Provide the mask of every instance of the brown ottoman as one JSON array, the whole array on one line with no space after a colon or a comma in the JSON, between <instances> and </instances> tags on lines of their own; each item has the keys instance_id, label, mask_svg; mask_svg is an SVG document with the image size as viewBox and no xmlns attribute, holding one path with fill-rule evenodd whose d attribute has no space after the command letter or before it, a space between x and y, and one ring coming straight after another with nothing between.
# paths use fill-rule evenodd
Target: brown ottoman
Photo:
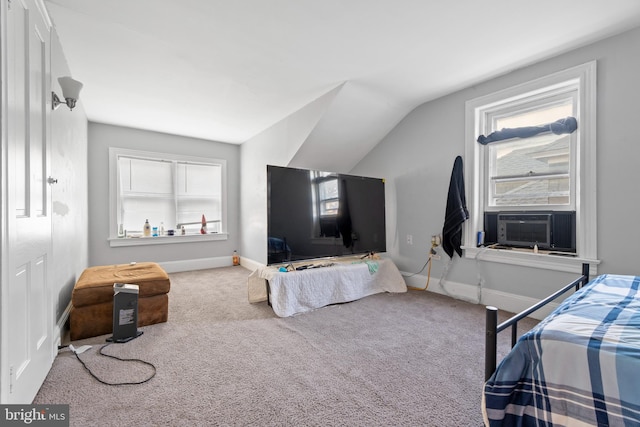
<instances>
[{"instance_id":1,"label":"brown ottoman","mask_svg":"<svg viewBox=\"0 0 640 427\"><path fill-rule=\"evenodd\" d=\"M119 283L134 284L139 286L138 303L138 326L144 326L168 321L168 293L170 289L170 281L168 275L158 264L150 262L89 267L82 273L75 286L72 293L72 306L70 314L70 340L76 340L111 333L113 328L113 283Z\"/></svg>"}]
</instances>

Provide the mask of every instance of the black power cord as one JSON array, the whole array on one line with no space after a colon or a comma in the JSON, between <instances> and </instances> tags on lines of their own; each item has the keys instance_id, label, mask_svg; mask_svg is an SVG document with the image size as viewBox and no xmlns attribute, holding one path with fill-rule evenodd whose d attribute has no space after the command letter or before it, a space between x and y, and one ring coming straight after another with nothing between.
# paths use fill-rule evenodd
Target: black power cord
<instances>
[{"instance_id":1,"label":"black power cord","mask_svg":"<svg viewBox=\"0 0 640 427\"><path fill-rule=\"evenodd\" d=\"M103 384L112 386L133 385L137 385L145 383L151 380L156 374L156 367L152 363L135 358L120 358L120 357L103 353L104 349L114 343L109 343L102 346L99 351L100 355L121 361L128 362L136 362L144 364L151 367L153 369L153 373L147 378L141 381L134 382L111 383L101 379L93 373L85 363L79 356L78 352L72 350L76 357L87 371L98 381Z\"/></svg>"}]
</instances>

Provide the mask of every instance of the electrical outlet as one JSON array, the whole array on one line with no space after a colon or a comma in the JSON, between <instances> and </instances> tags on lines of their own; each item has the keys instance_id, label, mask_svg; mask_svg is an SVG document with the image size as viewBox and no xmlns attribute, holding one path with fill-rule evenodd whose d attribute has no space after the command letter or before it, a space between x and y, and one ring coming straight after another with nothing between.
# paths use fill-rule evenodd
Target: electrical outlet
<instances>
[{"instance_id":1,"label":"electrical outlet","mask_svg":"<svg viewBox=\"0 0 640 427\"><path fill-rule=\"evenodd\" d=\"M407 244L409 245L413 245L413 236L410 234L408 234L406 238Z\"/></svg>"},{"instance_id":2,"label":"electrical outlet","mask_svg":"<svg viewBox=\"0 0 640 427\"><path fill-rule=\"evenodd\" d=\"M432 235L431 238L431 243L432 247L436 247L440 245L441 243L441 235L439 234L437 235Z\"/></svg>"}]
</instances>

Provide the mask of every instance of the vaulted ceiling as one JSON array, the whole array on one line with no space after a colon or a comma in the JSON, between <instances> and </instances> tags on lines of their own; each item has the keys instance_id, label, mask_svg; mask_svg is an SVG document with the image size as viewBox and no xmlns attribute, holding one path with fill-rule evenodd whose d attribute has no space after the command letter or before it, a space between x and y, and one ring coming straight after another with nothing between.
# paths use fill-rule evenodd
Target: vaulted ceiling
<instances>
[{"instance_id":1,"label":"vaulted ceiling","mask_svg":"<svg viewBox=\"0 0 640 427\"><path fill-rule=\"evenodd\" d=\"M405 115L420 104L503 73L640 25L640 2L636 0L541 0L524 2L509 0L374 0L45 0L74 78L85 83L80 98L90 121L119 125L236 144L244 142L327 93L338 89L321 131L314 133L314 140L341 138L355 150L377 143Z\"/></svg>"}]
</instances>

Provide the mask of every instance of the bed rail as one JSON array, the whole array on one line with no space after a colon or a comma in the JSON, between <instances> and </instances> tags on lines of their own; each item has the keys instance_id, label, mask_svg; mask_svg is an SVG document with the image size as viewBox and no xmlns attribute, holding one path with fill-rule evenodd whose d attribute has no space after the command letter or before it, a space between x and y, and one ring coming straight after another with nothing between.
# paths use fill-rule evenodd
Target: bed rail
<instances>
[{"instance_id":1,"label":"bed rail","mask_svg":"<svg viewBox=\"0 0 640 427\"><path fill-rule=\"evenodd\" d=\"M579 278L568 284L553 294L525 310L519 313L502 323L498 324L498 308L491 306L486 306L486 326L485 349L485 382L489 379L496 369L497 355L497 334L511 326L511 347L515 346L517 339L517 323L521 320L557 298L574 287L576 291L589 282L589 264L583 262L582 267L582 274Z\"/></svg>"}]
</instances>

